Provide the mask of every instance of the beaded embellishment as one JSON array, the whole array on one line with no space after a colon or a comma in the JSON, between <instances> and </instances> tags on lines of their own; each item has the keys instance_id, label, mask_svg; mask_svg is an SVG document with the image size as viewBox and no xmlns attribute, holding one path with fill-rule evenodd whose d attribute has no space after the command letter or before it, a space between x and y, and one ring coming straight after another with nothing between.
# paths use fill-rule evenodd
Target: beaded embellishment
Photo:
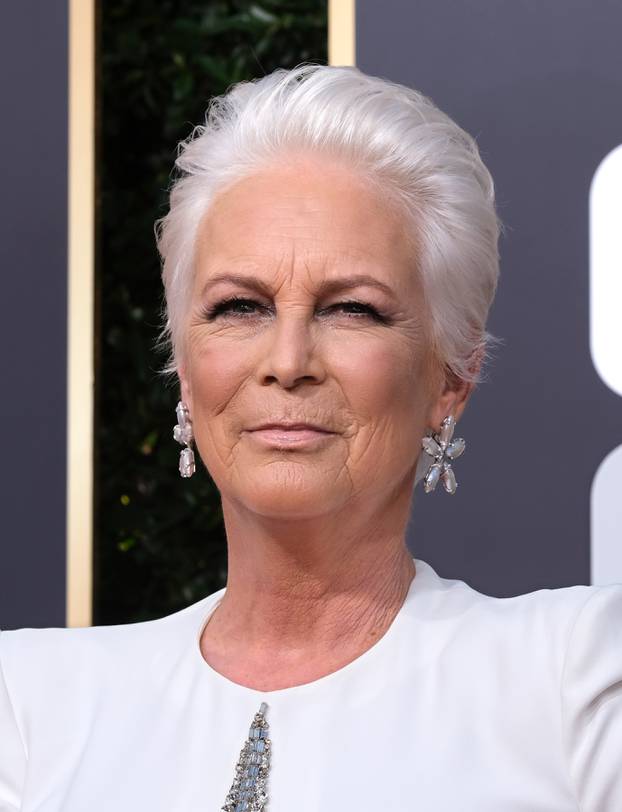
<instances>
[{"instance_id":1,"label":"beaded embellishment","mask_svg":"<svg viewBox=\"0 0 622 812\"><path fill-rule=\"evenodd\" d=\"M248 737L242 748L235 770L235 776L224 804L221 808L221 812L257 812L265 809L268 799L266 788L270 765L271 741L268 737L269 731L269 726L265 718L268 703L262 702L252 721Z\"/></svg>"}]
</instances>

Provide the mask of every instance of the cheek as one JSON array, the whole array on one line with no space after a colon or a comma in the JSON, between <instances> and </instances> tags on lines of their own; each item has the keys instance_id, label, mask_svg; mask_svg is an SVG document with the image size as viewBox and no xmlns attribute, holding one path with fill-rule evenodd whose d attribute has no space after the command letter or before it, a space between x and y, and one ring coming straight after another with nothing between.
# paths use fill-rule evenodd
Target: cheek
<instances>
[{"instance_id":1,"label":"cheek","mask_svg":"<svg viewBox=\"0 0 622 812\"><path fill-rule=\"evenodd\" d=\"M421 350L408 340L367 345L365 354L351 356L347 366L342 364L340 377L349 406L356 415L359 429L350 448L350 464L352 472L359 471L362 478L367 478L370 471L374 471L374 479L385 482L401 479L412 467L419 453L420 439L424 434L427 397L426 365L421 358Z\"/></svg>"},{"instance_id":2,"label":"cheek","mask_svg":"<svg viewBox=\"0 0 622 812\"><path fill-rule=\"evenodd\" d=\"M227 478L227 472L235 462L237 431L241 416L236 417L240 391L244 389L250 373L249 364L249 353L232 346L226 351L215 342L206 342L201 346L197 341L190 352L191 359L188 370L188 378L191 390L191 404L194 440L201 459L219 488Z\"/></svg>"},{"instance_id":3,"label":"cheek","mask_svg":"<svg viewBox=\"0 0 622 812\"><path fill-rule=\"evenodd\" d=\"M252 373L252 356L244 346L244 342L230 343L227 347L223 347L220 342L206 342L201 346L196 343L192 350L188 374L191 391L192 412L195 440L204 459L208 463L214 453L220 458L226 457L229 453L236 422L236 406L240 392L244 389Z\"/></svg>"},{"instance_id":4,"label":"cheek","mask_svg":"<svg viewBox=\"0 0 622 812\"><path fill-rule=\"evenodd\" d=\"M221 342L205 341L195 343L190 350L189 378L195 410L208 411L219 410L219 404L227 402L243 381L250 373L250 359L248 350L243 349L243 343L228 342L227 346L223 346Z\"/></svg>"},{"instance_id":5,"label":"cheek","mask_svg":"<svg viewBox=\"0 0 622 812\"><path fill-rule=\"evenodd\" d=\"M400 424L396 417L410 415L411 419L421 410L425 393L424 366L418 359L418 352L411 342L399 341L369 342L364 347L360 344L358 353L353 345L352 351L341 356L348 359L339 364L342 385L352 408L374 425L384 422L399 430Z\"/></svg>"}]
</instances>

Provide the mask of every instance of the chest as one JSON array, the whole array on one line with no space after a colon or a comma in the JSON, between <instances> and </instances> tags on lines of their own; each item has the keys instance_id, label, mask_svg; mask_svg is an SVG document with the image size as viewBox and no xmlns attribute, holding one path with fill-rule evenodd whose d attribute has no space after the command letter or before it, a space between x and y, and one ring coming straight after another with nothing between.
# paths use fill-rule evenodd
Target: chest
<instances>
[{"instance_id":1,"label":"chest","mask_svg":"<svg viewBox=\"0 0 622 812\"><path fill-rule=\"evenodd\" d=\"M267 784L268 802L265 812L380 812L500 812L575 812L575 807L567 792L554 725L533 707L505 707L500 698L494 700L484 691L448 692L445 700L442 679L430 682L420 678L411 685L393 685L393 691L367 686L318 698L301 696L285 703L269 702L268 710L271 763ZM117 715L110 712L85 726L83 735L65 738L66 748L48 755L55 769L40 769L35 758L21 812L137 812L218 812L224 803L257 703L233 701L228 697L204 696L200 702L180 700Z\"/></svg>"}]
</instances>

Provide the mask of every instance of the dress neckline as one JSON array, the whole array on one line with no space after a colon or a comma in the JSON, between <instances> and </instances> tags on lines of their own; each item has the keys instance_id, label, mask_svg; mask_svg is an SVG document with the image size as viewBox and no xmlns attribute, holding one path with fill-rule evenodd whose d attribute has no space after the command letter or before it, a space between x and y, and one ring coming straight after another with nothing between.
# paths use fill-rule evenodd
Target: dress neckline
<instances>
[{"instance_id":1,"label":"dress neckline","mask_svg":"<svg viewBox=\"0 0 622 812\"><path fill-rule=\"evenodd\" d=\"M289 687L267 691L263 691L240 684L223 675L211 666L203 657L200 646L202 633L225 593L226 587L214 593L200 603L203 610L198 627L194 627L193 642L193 653L197 666L203 677L227 691L242 697L262 697L270 699L301 696L322 691L331 687L341 680L355 676L357 672L367 667L383 655L390 646L416 603L425 589L430 587L438 577L430 565L419 559L413 558L416 570L404 600L393 620L383 635L369 648L357 657L338 669L314 680Z\"/></svg>"}]
</instances>

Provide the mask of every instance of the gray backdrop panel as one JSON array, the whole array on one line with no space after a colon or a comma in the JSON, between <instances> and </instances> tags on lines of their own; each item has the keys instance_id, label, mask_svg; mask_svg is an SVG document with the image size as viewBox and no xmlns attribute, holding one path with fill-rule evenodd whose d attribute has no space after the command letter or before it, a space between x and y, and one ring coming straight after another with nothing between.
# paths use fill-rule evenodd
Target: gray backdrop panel
<instances>
[{"instance_id":1,"label":"gray backdrop panel","mask_svg":"<svg viewBox=\"0 0 622 812\"><path fill-rule=\"evenodd\" d=\"M0 169L3 193L0 202L0 267L2 271L2 316L0 320L1 372L0 424L2 428L3 462L0 471L2 518L0 549L0 628L65 624L66 332L67 129L67 0L3 2L0 9L0 95L3 115L0 130Z\"/></svg>"},{"instance_id":2,"label":"gray backdrop panel","mask_svg":"<svg viewBox=\"0 0 622 812\"><path fill-rule=\"evenodd\" d=\"M593 173L604 156L622 140L622 63L620 47L622 4L603 0L566 0L560 3L472 0L419 0L413 4L395 0L357 0L357 64L362 70L413 86L425 93L477 139L482 155L496 182L500 215L509 230L501 245L502 267L498 296L491 315L490 330L506 340L490 370L489 380L476 391L455 434L467 439L467 451L455 464L459 488L452 498L441 489L428 495L417 489L409 536L410 549L446 577L463 579L487 593L505 597L534 589L590 582L589 495L594 472L607 453L622 442L622 401L601 382L590 361L589 340L588 192Z\"/></svg>"}]
</instances>

